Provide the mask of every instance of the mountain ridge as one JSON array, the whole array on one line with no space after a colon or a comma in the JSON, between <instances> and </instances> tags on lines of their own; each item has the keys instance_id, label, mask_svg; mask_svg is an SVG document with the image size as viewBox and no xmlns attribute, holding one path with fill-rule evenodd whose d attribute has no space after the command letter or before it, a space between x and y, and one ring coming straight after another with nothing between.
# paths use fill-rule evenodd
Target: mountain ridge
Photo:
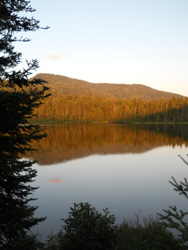
<instances>
[{"instance_id":1,"label":"mountain ridge","mask_svg":"<svg viewBox=\"0 0 188 250\"><path fill-rule=\"evenodd\" d=\"M127 99L125 98L133 99L131 98L142 99L148 101L150 100L169 99L173 97L180 98L180 97L185 98L185 96L173 93L157 90L142 84L107 83L92 83L87 81L71 78L66 76L44 73L40 73L32 78L37 78L42 79L47 81L52 93L59 95L79 95L77 96L86 95L101 96L105 98L110 98L114 97L116 99Z\"/></svg>"}]
</instances>

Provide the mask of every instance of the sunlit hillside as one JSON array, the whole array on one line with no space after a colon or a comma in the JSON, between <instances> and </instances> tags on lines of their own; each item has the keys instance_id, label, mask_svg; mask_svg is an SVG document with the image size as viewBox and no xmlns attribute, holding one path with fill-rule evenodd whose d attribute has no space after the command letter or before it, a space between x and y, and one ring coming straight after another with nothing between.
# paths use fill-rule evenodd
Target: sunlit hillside
<instances>
[{"instance_id":1,"label":"sunlit hillside","mask_svg":"<svg viewBox=\"0 0 188 250\"><path fill-rule=\"evenodd\" d=\"M53 93L56 93L65 95L69 94L71 95L84 96L88 95L99 96L106 98L113 98L111 97L122 99L131 98L142 99L147 101L151 100L168 99L172 98L173 96L180 97L180 95L172 93L157 90L146 86L141 84L122 84L96 83L92 83L63 76L50 74L39 74L34 77L41 78L47 81Z\"/></svg>"},{"instance_id":2,"label":"sunlit hillside","mask_svg":"<svg viewBox=\"0 0 188 250\"><path fill-rule=\"evenodd\" d=\"M51 97L47 99L41 107L35 111L36 117L33 118L42 121L77 122L94 122L117 123L144 122L183 122L188 121L188 98L175 94L156 90L143 85L135 84L112 84L102 83L104 84L91 83L62 76L47 74L40 74L35 77L40 78L47 81L50 88Z\"/></svg>"}]
</instances>

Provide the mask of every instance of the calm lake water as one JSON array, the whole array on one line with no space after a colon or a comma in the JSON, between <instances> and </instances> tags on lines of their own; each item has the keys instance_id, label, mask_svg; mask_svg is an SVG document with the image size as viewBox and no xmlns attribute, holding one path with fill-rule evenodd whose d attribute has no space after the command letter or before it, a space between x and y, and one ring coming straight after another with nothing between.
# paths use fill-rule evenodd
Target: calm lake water
<instances>
[{"instance_id":1,"label":"calm lake water","mask_svg":"<svg viewBox=\"0 0 188 250\"><path fill-rule=\"evenodd\" d=\"M141 125L120 125L98 124L63 124L61 125L47 125L43 127L48 136L39 142L32 145L40 150L26 157L37 159L38 163L34 167L38 170L38 175L33 185L40 187L33 196L39 199L33 204L39 206L36 212L36 216L46 216L47 220L34 228L32 232L38 232L42 240L53 231L55 234L60 230L62 223L61 218L67 218L70 206L75 202L88 202L94 206L100 211L108 207L111 213L115 214L117 223L122 222L124 218L134 217L137 212L142 216L153 215L155 216L157 212L162 213L162 209L167 209L169 205L177 205L177 207L185 210L187 207L187 201L175 192L169 182L172 175L177 180L181 180L188 175L188 167L178 155L180 155L187 161L188 145L188 126L176 126L172 125L164 126L149 125L145 126Z\"/></svg>"}]
</instances>

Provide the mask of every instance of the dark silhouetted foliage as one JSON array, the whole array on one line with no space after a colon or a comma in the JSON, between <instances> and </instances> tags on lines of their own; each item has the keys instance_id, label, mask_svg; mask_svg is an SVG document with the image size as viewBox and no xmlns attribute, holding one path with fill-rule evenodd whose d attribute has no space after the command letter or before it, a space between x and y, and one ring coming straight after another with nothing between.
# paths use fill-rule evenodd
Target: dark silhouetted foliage
<instances>
[{"instance_id":1,"label":"dark silhouetted foliage","mask_svg":"<svg viewBox=\"0 0 188 250\"><path fill-rule=\"evenodd\" d=\"M135 218L127 220L120 224L118 231L116 242L116 248L114 249L121 250L149 250L151 249L156 250L183 250L183 249L172 233L166 230L166 228L162 225L160 223L157 218L153 218L152 216L145 217L141 219L140 215L136 215Z\"/></svg>"},{"instance_id":2,"label":"dark silhouetted foliage","mask_svg":"<svg viewBox=\"0 0 188 250\"><path fill-rule=\"evenodd\" d=\"M158 219L150 216L141 219L140 215L136 215L135 218L127 220L125 219L119 226L114 224L115 220L114 216L109 214L108 210L104 210L104 214L99 213L97 210L88 203L74 204L70 211L68 219L64 220L65 223L62 230L61 230L55 235L49 236L44 248L46 250L75 250L79 249L86 250L96 250L100 249L113 250L178 250L184 250L171 232L167 231L164 226L159 223Z\"/></svg>"},{"instance_id":3,"label":"dark silhouetted foliage","mask_svg":"<svg viewBox=\"0 0 188 250\"><path fill-rule=\"evenodd\" d=\"M37 173L32 167L33 161L25 160L20 160L20 155L31 150L30 144L31 140L38 140L44 136L41 132L40 127L35 125L29 125L28 121L33 115L34 109L38 107L47 96L46 92L48 89L45 85L45 81L38 79L29 80L30 73L38 67L38 62L35 60L27 63L27 68L22 70L16 69L21 61L21 53L15 51L14 42L25 42L30 40L19 37L15 34L21 32L34 31L40 28L39 21L33 18L28 18L26 13L34 11L30 5L30 1L22 0L1 0L0 3L0 249L18 249L18 244L23 246L23 242L31 242L34 250L35 241L34 237L29 237L28 234L32 226L43 220L43 218L34 218L35 207L31 205L32 195L36 188L30 185Z\"/></svg>"},{"instance_id":4,"label":"dark silhouetted foliage","mask_svg":"<svg viewBox=\"0 0 188 250\"><path fill-rule=\"evenodd\" d=\"M161 224L165 226L165 228L174 229L177 234L177 239L179 243L182 247L182 249L188 249L188 224L187 220L188 216L188 211L184 211L180 209L178 210L177 206L173 205L175 206L169 206L169 209L163 209L164 213L162 214L157 214L160 216ZM175 178L173 177L172 176L172 181L169 181L172 186L173 186L175 191L180 195L185 198L188 199L188 179L186 178L185 177L183 181L177 182ZM185 159L180 156L180 157L188 166L188 162Z\"/></svg>"},{"instance_id":5,"label":"dark silhouetted foliage","mask_svg":"<svg viewBox=\"0 0 188 250\"><path fill-rule=\"evenodd\" d=\"M108 209L103 210L103 214L99 212L92 206L88 203L75 203L73 207L70 208L69 216L67 219L63 220L65 224L63 225L63 229L55 236L50 236L47 245L47 249L54 249L75 250L79 249L86 250L90 249L93 250L107 250L114 249L113 243L115 243L115 239L117 231L117 227L115 224L115 216L109 213Z\"/></svg>"}]
</instances>

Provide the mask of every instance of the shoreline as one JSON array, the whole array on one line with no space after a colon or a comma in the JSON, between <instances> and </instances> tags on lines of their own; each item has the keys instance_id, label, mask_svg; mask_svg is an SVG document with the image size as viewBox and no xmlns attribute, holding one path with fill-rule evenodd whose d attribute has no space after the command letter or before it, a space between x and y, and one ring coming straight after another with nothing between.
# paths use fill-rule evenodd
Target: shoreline
<instances>
[{"instance_id":1,"label":"shoreline","mask_svg":"<svg viewBox=\"0 0 188 250\"><path fill-rule=\"evenodd\" d=\"M188 121L184 122L171 122L173 121L165 122L133 122L113 122L103 121L99 122L95 121L91 122L75 121L69 121L51 120L35 120L30 122L32 123L30 124L109 124L114 125L112 124L123 125L144 125L142 124L147 125L188 125Z\"/></svg>"}]
</instances>

